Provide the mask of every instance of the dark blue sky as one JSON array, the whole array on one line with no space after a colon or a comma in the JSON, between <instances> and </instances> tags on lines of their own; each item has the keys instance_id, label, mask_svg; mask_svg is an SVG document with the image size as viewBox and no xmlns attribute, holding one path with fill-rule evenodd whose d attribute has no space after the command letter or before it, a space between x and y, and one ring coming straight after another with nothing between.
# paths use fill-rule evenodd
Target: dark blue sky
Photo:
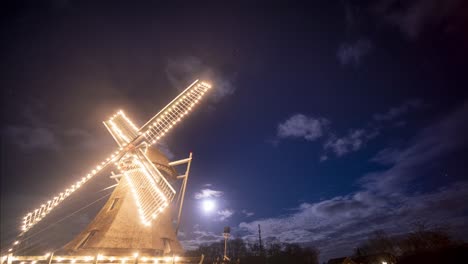
<instances>
[{"instance_id":1,"label":"dark blue sky","mask_svg":"<svg viewBox=\"0 0 468 264\"><path fill-rule=\"evenodd\" d=\"M257 224L261 224L265 239L316 245L321 251L321 259L347 254L372 231L381 229L393 234L407 232L415 221L426 221L429 225L448 227L454 235L466 236L468 185L465 166L468 134L467 68L468 50L466 7L461 1L381 1L322 1L307 5L191 6L159 6L155 4L101 4L72 1L48 1L42 4L23 3L2 8L2 143L1 228L2 248L13 238L21 216L77 179L116 147L101 122L121 108L140 126L197 77L212 80L215 90L203 104L166 138L164 149L176 159L195 152L181 239L188 248L218 239L224 225L232 225L235 235L255 240ZM96 190L112 183L103 174L82 196L91 198L76 203L77 208L103 195ZM217 199L217 210L207 215L199 209L201 197ZM82 226L93 216L86 212L79 222ZM73 208L71 203L62 214Z\"/></svg>"}]
</instances>

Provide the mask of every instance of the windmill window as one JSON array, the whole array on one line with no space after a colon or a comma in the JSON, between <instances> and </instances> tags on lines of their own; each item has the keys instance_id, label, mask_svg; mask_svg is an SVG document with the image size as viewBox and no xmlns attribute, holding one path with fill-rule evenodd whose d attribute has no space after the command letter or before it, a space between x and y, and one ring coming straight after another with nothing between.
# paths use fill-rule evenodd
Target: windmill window
<instances>
[{"instance_id":1,"label":"windmill window","mask_svg":"<svg viewBox=\"0 0 468 264\"><path fill-rule=\"evenodd\" d=\"M79 244L78 249L80 249L84 247L95 234L96 234L97 230L93 230L89 232L83 241Z\"/></svg>"},{"instance_id":2,"label":"windmill window","mask_svg":"<svg viewBox=\"0 0 468 264\"><path fill-rule=\"evenodd\" d=\"M113 199L111 206L110 205L109 211L113 210L117 204L119 200L119 198L114 198L116 199Z\"/></svg>"}]
</instances>

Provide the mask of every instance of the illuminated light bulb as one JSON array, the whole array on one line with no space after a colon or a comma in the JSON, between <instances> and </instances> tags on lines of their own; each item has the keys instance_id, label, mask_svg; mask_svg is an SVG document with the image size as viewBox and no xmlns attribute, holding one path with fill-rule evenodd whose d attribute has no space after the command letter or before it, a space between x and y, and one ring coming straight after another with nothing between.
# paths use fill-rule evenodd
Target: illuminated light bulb
<instances>
[{"instance_id":1,"label":"illuminated light bulb","mask_svg":"<svg viewBox=\"0 0 468 264\"><path fill-rule=\"evenodd\" d=\"M92 170L92 174L95 174L96 172L96 170Z\"/></svg>"},{"instance_id":2,"label":"illuminated light bulb","mask_svg":"<svg viewBox=\"0 0 468 264\"><path fill-rule=\"evenodd\" d=\"M7 251L10 252L14 249L11 248Z\"/></svg>"},{"instance_id":3,"label":"illuminated light bulb","mask_svg":"<svg viewBox=\"0 0 468 264\"><path fill-rule=\"evenodd\" d=\"M140 259L144 262L145 262L149 259L147 257L143 257Z\"/></svg>"},{"instance_id":4,"label":"illuminated light bulb","mask_svg":"<svg viewBox=\"0 0 468 264\"><path fill-rule=\"evenodd\" d=\"M96 168L98 169L96 170L100 170L102 168L99 164Z\"/></svg>"},{"instance_id":5,"label":"illuminated light bulb","mask_svg":"<svg viewBox=\"0 0 468 264\"><path fill-rule=\"evenodd\" d=\"M176 262L180 260L180 257L179 256L175 256L174 259Z\"/></svg>"},{"instance_id":6,"label":"illuminated light bulb","mask_svg":"<svg viewBox=\"0 0 468 264\"><path fill-rule=\"evenodd\" d=\"M110 260L112 263L115 259L115 257L111 257Z\"/></svg>"},{"instance_id":7,"label":"illuminated light bulb","mask_svg":"<svg viewBox=\"0 0 468 264\"><path fill-rule=\"evenodd\" d=\"M156 257L154 260L154 264L158 264L158 259Z\"/></svg>"},{"instance_id":8,"label":"illuminated light bulb","mask_svg":"<svg viewBox=\"0 0 468 264\"><path fill-rule=\"evenodd\" d=\"M97 256L97 260L102 260L103 259L103 255L102 254L98 254Z\"/></svg>"},{"instance_id":9,"label":"illuminated light bulb","mask_svg":"<svg viewBox=\"0 0 468 264\"><path fill-rule=\"evenodd\" d=\"M166 257L163 259L167 262L170 262L171 261L171 257Z\"/></svg>"},{"instance_id":10,"label":"illuminated light bulb","mask_svg":"<svg viewBox=\"0 0 468 264\"><path fill-rule=\"evenodd\" d=\"M156 140L153 140L152 142L153 144L156 143Z\"/></svg>"},{"instance_id":11,"label":"illuminated light bulb","mask_svg":"<svg viewBox=\"0 0 468 264\"><path fill-rule=\"evenodd\" d=\"M135 258L138 257L139 253L137 252L136 251L133 255Z\"/></svg>"},{"instance_id":12,"label":"illuminated light bulb","mask_svg":"<svg viewBox=\"0 0 468 264\"><path fill-rule=\"evenodd\" d=\"M15 245L19 244L19 241L16 241L12 244Z\"/></svg>"},{"instance_id":13,"label":"illuminated light bulb","mask_svg":"<svg viewBox=\"0 0 468 264\"><path fill-rule=\"evenodd\" d=\"M36 261L32 261L31 264L36 264L38 262Z\"/></svg>"},{"instance_id":14,"label":"illuminated light bulb","mask_svg":"<svg viewBox=\"0 0 468 264\"><path fill-rule=\"evenodd\" d=\"M76 260L74 259L70 261L72 262L70 263L76 263Z\"/></svg>"},{"instance_id":15,"label":"illuminated light bulb","mask_svg":"<svg viewBox=\"0 0 468 264\"><path fill-rule=\"evenodd\" d=\"M60 262L64 259L62 257L58 257L57 260L59 262Z\"/></svg>"}]
</instances>

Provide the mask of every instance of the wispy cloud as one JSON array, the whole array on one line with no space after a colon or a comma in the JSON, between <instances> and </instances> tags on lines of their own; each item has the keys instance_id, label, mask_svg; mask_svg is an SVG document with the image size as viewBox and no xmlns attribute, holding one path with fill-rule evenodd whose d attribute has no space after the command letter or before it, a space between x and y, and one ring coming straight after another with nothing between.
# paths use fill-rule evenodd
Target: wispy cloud
<instances>
[{"instance_id":1,"label":"wispy cloud","mask_svg":"<svg viewBox=\"0 0 468 264\"><path fill-rule=\"evenodd\" d=\"M223 237L220 232L216 233L204 230L201 230L199 226L197 225L193 227L195 230L189 234L185 234L186 237L190 237L191 238L187 238L181 239L181 243L186 250L193 250L197 248L201 245L204 244L208 244L221 241Z\"/></svg>"},{"instance_id":2,"label":"wispy cloud","mask_svg":"<svg viewBox=\"0 0 468 264\"><path fill-rule=\"evenodd\" d=\"M357 151L363 147L366 142L372 139L378 135L378 130L370 131L363 129L357 129L349 131L346 136L342 137L336 137L335 135L331 135L328 140L324 144L324 150L330 150L338 156L342 156L350 152Z\"/></svg>"},{"instance_id":3,"label":"wispy cloud","mask_svg":"<svg viewBox=\"0 0 468 264\"><path fill-rule=\"evenodd\" d=\"M452 152L456 149L462 148L468 144L468 139L466 136L468 133L468 103L465 103L462 107L453 113L448 117L426 128L418 135L414 138L412 143L409 147L400 150L391 148L388 148L378 153L372 160L382 163L392 165L388 170L380 172L371 173L367 175L362 179L362 183L370 189L391 193L400 189L402 185L410 183L420 172L426 168L428 163L442 157L448 153Z\"/></svg>"},{"instance_id":4,"label":"wispy cloud","mask_svg":"<svg viewBox=\"0 0 468 264\"><path fill-rule=\"evenodd\" d=\"M230 209L225 209L217 211L217 214L219 218L218 217L218 221L224 221L233 216L234 212L234 210Z\"/></svg>"},{"instance_id":5,"label":"wispy cloud","mask_svg":"<svg viewBox=\"0 0 468 264\"><path fill-rule=\"evenodd\" d=\"M231 95L235 92L236 88L234 84L234 76L229 76L211 67L205 63L199 58L192 56L188 56L186 57L181 57L168 60L166 67L166 74L171 84L177 89L183 89L195 79L203 79L211 82L213 86L212 99L215 103L227 96Z\"/></svg>"},{"instance_id":6,"label":"wispy cloud","mask_svg":"<svg viewBox=\"0 0 468 264\"><path fill-rule=\"evenodd\" d=\"M223 192L218 190L215 190L207 188L205 189L200 190L200 192L195 193L194 197L196 198L194 199L199 199L212 198L221 197L223 194Z\"/></svg>"},{"instance_id":7,"label":"wispy cloud","mask_svg":"<svg viewBox=\"0 0 468 264\"><path fill-rule=\"evenodd\" d=\"M390 108L387 112L383 113L377 113L373 115L373 118L378 121L389 121L397 118L403 115L413 109L417 109L423 106L422 100L420 99L416 99L412 100L409 100L398 106Z\"/></svg>"},{"instance_id":8,"label":"wispy cloud","mask_svg":"<svg viewBox=\"0 0 468 264\"><path fill-rule=\"evenodd\" d=\"M37 150L56 150L60 149L60 145L56 136L54 132L50 128L44 127L19 126L9 125L4 130L4 135L8 140L10 142L16 145L21 149L26 151Z\"/></svg>"},{"instance_id":9,"label":"wispy cloud","mask_svg":"<svg viewBox=\"0 0 468 264\"><path fill-rule=\"evenodd\" d=\"M244 209L244 210L241 211L241 213L247 217L253 217L251 216L255 215L255 213Z\"/></svg>"},{"instance_id":10,"label":"wispy cloud","mask_svg":"<svg viewBox=\"0 0 468 264\"><path fill-rule=\"evenodd\" d=\"M285 121L279 124L277 130L277 138L302 138L309 141L313 141L319 138L324 134L329 122L326 118L319 118L309 117L302 114L295 114L289 118Z\"/></svg>"},{"instance_id":11,"label":"wispy cloud","mask_svg":"<svg viewBox=\"0 0 468 264\"><path fill-rule=\"evenodd\" d=\"M457 25L459 18L463 17L464 14L461 7L463 0L426 0L422 1L414 0L401 2L397 0L382 0L374 2L372 9L378 19L382 19L387 24L398 27L401 32L410 39L415 39L421 35L428 26L452 26Z\"/></svg>"},{"instance_id":12,"label":"wispy cloud","mask_svg":"<svg viewBox=\"0 0 468 264\"><path fill-rule=\"evenodd\" d=\"M370 53L373 47L372 42L364 37L353 42L341 44L337 52L337 57L342 65L346 65L359 66L361 63L364 57Z\"/></svg>"}]
</instances>

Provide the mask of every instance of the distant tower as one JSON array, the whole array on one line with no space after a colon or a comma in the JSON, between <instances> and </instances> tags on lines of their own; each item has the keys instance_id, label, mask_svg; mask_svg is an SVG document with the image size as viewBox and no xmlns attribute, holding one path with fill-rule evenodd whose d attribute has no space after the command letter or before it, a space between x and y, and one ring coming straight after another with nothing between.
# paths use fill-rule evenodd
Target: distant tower
<instances>
[{"instance_id":1,"label":"distant tower","mask_svg":"<svg viewBox=\"0 0 468 264\"><path fill-rule=\"evenodd\" d=\"M230 259L227 255L227 240L229 239L230 235L230 228L231 227L228 226L224 227L224 229L223 234L225 242L224 245L224 252L223 261L230 261Z\"/></svg>"},{"instance_id":2,"label":"distant tower","mask_svg":"<svg viewBox=\"0 0 468 264\"><path fill-rule=\"evenodd\" d=\"M263 247L261 233L261 229L260 224L258 224L258 228L259 240L259 250L260 256L262 256L264 252L263 251Z\"/></svg>"}]
</instances>

